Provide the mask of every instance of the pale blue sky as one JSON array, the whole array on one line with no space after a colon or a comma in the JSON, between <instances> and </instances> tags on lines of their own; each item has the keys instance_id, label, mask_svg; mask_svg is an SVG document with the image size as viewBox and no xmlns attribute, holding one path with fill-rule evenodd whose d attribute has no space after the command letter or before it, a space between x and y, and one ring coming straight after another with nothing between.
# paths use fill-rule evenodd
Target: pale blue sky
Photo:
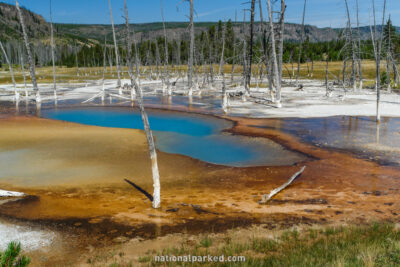
<instances>
[{"instance_id":1,"label":"pale blue sky","mask_svg":"<svg viewBox=\"0 0 400 267\"><path fill-rule=\"evenodd\" d=\"M108 0L53 0L53 18L55 22L70 23L88 23L109 24L108 5ZM316 25L320 27L343 27L346 23L346 17L344 0L308 0L306 20L306 24ZM243 8L249 8L249 4L242 4L250 0L194 0L195 8L197 15L194 21L211 21L235 19L235 12L240 22L243 18ZM128 0L131 22L137 23L161 21L160 8L160 0ZM177 6L182 0L163 0L165 17L166 21L187 21L188 3L184 2ZM287 8L287 14L286 18L287 22L300 23L303 7L304 0L286 0ZM35 12L40 14L47 19L49 18L49 0L19 0L20 4ZM391 14L394 24L400 26L400 0L387 0L387 15ZM369 25L369 15L371 11L372 0L359 0L361 25ZM114 18L117 24L123 22L123 0L111 0L113 8ZM375 0L377 9L378 21L381 21L381 17L383 0ZM353 21L355 23L356 0L348 0L352 15ZM0 0L0 2L15 3L13 0ZM266 1L262 0L264 11L266 11ZM257 7L257 21L259 19Z\"/></svg>"}]
</instances>

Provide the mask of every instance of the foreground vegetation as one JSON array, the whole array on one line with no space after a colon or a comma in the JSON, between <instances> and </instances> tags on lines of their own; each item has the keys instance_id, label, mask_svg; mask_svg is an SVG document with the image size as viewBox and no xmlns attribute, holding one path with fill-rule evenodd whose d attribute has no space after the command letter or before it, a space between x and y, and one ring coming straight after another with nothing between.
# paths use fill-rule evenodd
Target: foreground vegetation
<instances>
[{"instance_id":1,"label":"foreground vegetation","mask_svg":"<svg viewBox=\"0 0 400 267\"><path fill-rule=\"evenodd\" d=\"M376 223L368 226L351 226L331 227L320 229L311 228L300 231L294 230L286 231L276 237L266 238L260 238L254 235L249 237L247 241L235 241L228 235L222 239L205 236L193 244L183 243L158 251L150 251L138 259L143 266L177 266L175 262L163 263L155 262L154 257L158 255L173 255L177 256L192 255L224 255L226 260L227 256L242 255L246 257L246 262L241 262L195 263L181 263L177 265L190 266L291 266L400 266L400 229L394 225ZM126 266L115 263L111 266Z\"/></svg>"},{"instance_id":2,"label":"foreground vegetation","mask_svg":"<svg viewBox=\"0 0 400 267\"><path fill-rule=\"evenodd\" d=\"M8 245L8 246L6 250L3 252L0 251L0 267L24 267L29 265L30 261L29 257L24 256L20 256L21 251L21 247L20 243L12 242Z\"/></svg>"}]
</instances>

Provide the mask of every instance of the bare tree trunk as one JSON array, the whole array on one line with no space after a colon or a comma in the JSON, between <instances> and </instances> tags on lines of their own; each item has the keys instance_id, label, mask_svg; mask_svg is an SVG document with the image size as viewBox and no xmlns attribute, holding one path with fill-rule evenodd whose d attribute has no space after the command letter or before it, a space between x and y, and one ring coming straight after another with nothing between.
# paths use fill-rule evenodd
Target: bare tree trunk
<instances>
[{"instance_id":1,"label":"bare tree trunk","mask_svg":"<svg viewBox=\"0 0 400 267\"><path fill-rule=\"evenodd\" d=\"M54 34L53 29L52 10L52 0L50 0L50 21L51 39L51 51L53 70L53 81L54 97L56 103L57 101L57 94L56 77L55 62L54 43Z\"/></svg>"},{"instance_id":2,"label":"bare tree trunk","mask_svg":"<svg viewBox=\"0 0 400 267\"><path fill-rule=\"evenodd\" d=\"M397 67L396 63L397 65L397 63L395 59L393 57L392 60L392 66L394 74L394 86L397 87L399 83L399 76L400 78L399 73Z\"/></svg>"},{"instance_id":3,"label":"bare tree trunk","mask_svg":"<svg viewBox=\"0 0 400 267\"><path fill-rule=\"evenodd\" d=\"M345 0L346 9L348 20L348 25L349 41L351 46L352 62L352 73L351 84L353 88L353 90L356 90L356 77L355 62L356 60L355 47L353 39L352 27L351 23L351 19L347 0Z\"/></svg>"},{"instance_id":4,"label":"bare tree trunk","mask_svg":"<svg viewBox=\"0 0 400 267\"><path fill-rule=\"evenodd\" d=\"M373 12L374 28L373 32L371 26L371 37L374 49L375 58L376 66L376 90L377 94L376 109L376 121L379 123L381 119L380 112L380 96L381 82L380 67L381 55L383 36L383 32L382 30L380 36L378 39L377 34L376 16L375 7L375 2L376 1L372 0ZM382 27L383 27L385 20L386 4L386 0L384 0L383 14L382 19Z\"/></svg>"},{"instance_id":5,"label":"bare tree trunk","mask_svg":"<svg viewBox=\"0 0 400 267\"><path fill-rule=\"evenodd\" d=\"M279 37L278 56L278 60L279 78L281 82L282 80L283 60L283 51L284 37L285 17L285 13L286 9L285 0L281 0L281 7L280 22ZM282 84L282 82L279 83Z\"/></svg>"},{"instance_id":6,"label":"bare tree trunk","mask_svg":"<svg viewBox=\"0 0 400 267\"><path fill-rule=\"evenodd\" d=\"M159 79L160 73L160 53L158 43L156 40L156 67L157 79Z\"/></svg>"},{"instance_id":7,"label":"bare tree trunk","mask_svg":"<svg viewBox=\"0 0 400 267\"><path fill-rule=\"evenodd\" d=\"M391 32L391 28L389 24L388 31L388 40L386 56L386 69L388 82L387 87L388 92L391 93L392 90L391 85L391 69L392 55ZM390 14L389 16L389 22L390 20Z\"/></svg>"},{"instance_id":8,"label":"bare tree trunk","mask_svg":"<svg viewBox=\"0 0 400 267\"><path fill-rule=\"evenodd\" d=\"M255 0L251 0L251 4L250 29L250 41L249 45L247 70L245 78L245 81L247 92L246 92L249 96L250 92L250 88L252 72L253 55L254 37L254 27L255 7Z\"/></svg>"},{"instance_id":9,"label":"bare tree trunk","mask_svg":"<svg viewBox=\"0 0 400 267\"><path fill-rule=\"evenodd\" d=\"M225 43L226 27L226 22L223 27L222 38L222 50L220 60L219 70L219 74L220 76L223 72L223 70L225 59L224 61L225 51Z\"/></svg>"},{"instance_id":10,"label":"bare tree trunk","mask_svg":"<svg viewBox=\"0 0 400 267\"><path fill-rule=\"evenodd\" d=\"M231 84L233 84L234 78L235 65L236 61L236 46L235 41L234 39L233 48L233 56L232 61L231 76Z\"/></svg>"},{"instance_id":11,"label":"bare tree trunk","mask_svg":"<svg viewBox=\"0 0 400 267\"><path fill-rule=\"evenodd\" d=\"M303 44L304 40L305 24L304 25L305 21L306 6L307 0L304 0L304 4L302 20L302 28L300 42L299 52L297 68L296 81L296 85L298 85L298 80L300 71L300 67L302 52Z\"/></svg>"},{"instance_id":12,"label":"bare tree trunk","mask_svg":"<svg viewBox=\"0 0 400 267\"><path fill-rule=\"evenodd\" d=\"M358 0L356 0L357 19L358 38L358 62L359 80L359 90L362 90L363 88L363 78L362 65L361 46L361 35L359 19L359 7Z\"/></svg>"},{"instance_id":13,"label":"bare tree trunk","mask_svg":"<svg viewBox=\"0 0 400 267\"><path fill-rule=\"evenodd\" d=\"M271 101L275 101L274 99L273 91L272 74L272 70L270 62L270 58L268 54L267 43L267 33L263 18L263 11L262 7L261 0L259 0L260 17L261 23L261 30L263 34L262 37L263 48L264 60L265 66L266 64L268 82L269 86L269 90L271 97Z\"/></svg>"},{"instance_id":14,"label":"bare tree trunk","mask_svg":"<svg viewBox=\"0 0 400 267\"><path fill-rule=\"evenodd\" d=\"M160 208L161 199L160 196L160 179L158 166L157 159L157 155L155 147L154 139L150 127L147 114L145 111L142 98L142 91L138 83L139 77L136 77L137 81L134 79L132 62L131 59L132 52L131 50L132 44L130 35L129 24L129 20L126 0L125 1L125 15L127 31L127 50L128 52L127 59L129 74L131 81L132 85L135 89L137 97L136 99L138 103L147 139L152 167L153 185L154 188L152 204L153 208Z\"/></svg>"},{"instance_id":15,"label":"bare tree trunk","mask_svg":"<svg viewBox=\"0 0 400 267\"><path fill-rule=\"evenodd\" d=\"M188 70L188 77L189 95L192 95L193 85L193 74L194 46L194 31L193 12L194 12L193 7L193 0L190 0L190 49L189 53Z\"/></svg>"},{"instance_id":16,"label":"bare tree trunk","mask_svg":"<svg viewBox=\"0 0 400 267\"><path fill-rule=\"evenodd\" d=\"M182 40L178 39L177 44L177 60L176 64L180 67L181 63L181 41Z\"/></svg>"},{"instance_id":17,"label":"bare tree trunk","mask_svg":"<svg viewBox=\"0 0 400 267\"><path fill-rule=\"evenodd\" d=\"M75 44L74 50L75 54L76 68L76 74L78 78L79 76L79 66L78 61L77 48L78 50L76 43Z\"/></svg>"},{"instance_id":18,"label":"bare tree trunk","mask_svg":"<svg viewBox=\"0 0 400 267\"><path fill-rule=\"evenodd\" d=\"M113 17L112 13L111 0L108 0L109 6L110 18L112 27L114 44L115 52L116 64L118 81L117 82L117 88L119 88L119 94L122 94L121 82L120 73L121 72L119 60L119 55L117 43L115 30Z\"/></svg>"},{"instance_id":19,"label":"bare tree trunk","mask_svg":"<svg viewBox=\"0 0 400 267\"><path fill-rule=\"evenodd\" d=\"M325 75L325 80L326 92L326 96L329 97L331 96L331 91L329 87L329 76L328 78L329 72L329 52L326 56L326 60ZM328 51L329 49L329 44L328 46Z\"/></svg>"},{"instance_id":20,"label":"bare tree trunk","mask_svg":"<svg viewBox=\"0 0 400 267\"><path fill-rule=\"evenodd\" d=\"M271 3L270 5L270 0L267 0L267 5L268 9L269 19L271 39L271 48L273 65L274 77L276 89L276 100L277 107L281 107L281 85L279 75L278 62L276 52L275 37L273 21Z\"/></svg>"},{"instance_id":21,"label":"bare tree trunk","mask_svg":"<svg viewBox=\"0 0 400 267\"><path fill-rule=\"evenodd\" d=\"M162 0L160 0L161 16L162 16L163 28L165 45L165 55L164 66L166 74L166 82L168 95L172 95L172 89L170 85L170 78L168 60L169 55L168 50L168 44L166 31L165 24L164 16L163 11L163 7Z\"/></svg>"},{"instance_id":22,"label":"bare tree trunk","mask_svg":"<svg viewBox=\"0 0 400 267\"><path fill-rule=\"evenodd\" d=\"M105 93L105 81L106 65L107 64L106 61L107 52L106 39L106 34L104 40L103 57L103 69L102 86L102 93L101 97L102 103L104 103Z\"/></svg>"},{"instance_id":23,"label":"bare tree trunk","mask_svg":"<svg viewBox=\"0 0 400 267\"><path fill-rule=\"evenodd\" d=\"M311 72L310 77L313 78L314 70L314 57L312 54L311 63Z\"/></svg>"},{"instance_id":24,"label":"bare tree trunk","mask_svg":"<svg viewBox=\"0 0 400 267\"><path fill-rule=\"evenodd\" d=\"M224 24L223 32L222 36L223 40L223 45L221 53L220 64L219 72L221 76L221 72L222 74L223 82L222 87L222 107L225 112L227 111L228 105L228 98L226 90L225 75L224 70L223 72L223 67L225 63L224 59L225 47L225 38L226 24Z\"/></svg>"},{"instance_id":25,"label":"bare tree trunk","mask_svg":"<svg viewBox=\"0 0 400 267\"><path fill-rule=\"evenodd\" d=\"M26 31L26 29L23 16L19 5L18 0L16 0L16 6L19 16L22 29L23 33L24 41L25 44L28 57L28 60L30 68L30 73L33 86L33 91L36 95L36 102L39 103L41 102L40 92L38 88L35 71L35 66L31 51L30 46L29 40Z\"/></svg>"},{"instance_id":26,"label":"bare tree trunk","mask_svg":"<svg viewBox=\"0 0 400 267\"><path fill-rule=\"evenodd\" d=\"M342 82L345 86L346 79L346 75L347 63L347 58L345 57L343 61L342 74Z\"/></svg>"},{"instance_id":27,"label":"bare tree trunk","mask_svg":"<svg viewBox=\"0 0 400 267\"><path fill-rule=\"evenodd\" d=\"M21 49L19 45L20 50L20 58L21 70L23 75L24 85L25 93L25 97L28 98L28 93L26 81L25 66L23 65L25 65L23 52L23 48L22 47Z\"/></svg>"},{"instance_id":28,"label":"bare tree trunk","mask_svg":"<svg viewBox=\"0 0 400 267\"><path fill-rule=\"evenodd\" d=\"M259 202L259 204L263 204L267 203L270 199L288 186L298 177L303 173L306 167L307 166L303 166L301 170L297 172L285 183L281 186L273 190L267 195L262 195L262 199ZM270 0L266 0L268 1Z\"/></svg>"},{"instance_id":29,"label":"bare tree trunk","mask_svg":"<svg viewBox=\"0 0 400 267\"><path fill-rule=\"evenodd\" d=\"M11 76L13 84L14 92L15 96L15 100L18 101L19 99L19 93L17 91L15 79L13 70L12 65L8 57L3 45L1 41L0 42L0 48L2 51L4 55L4 57L6 61L9 66L9 69Z\"/></svg>"}]
</instances>

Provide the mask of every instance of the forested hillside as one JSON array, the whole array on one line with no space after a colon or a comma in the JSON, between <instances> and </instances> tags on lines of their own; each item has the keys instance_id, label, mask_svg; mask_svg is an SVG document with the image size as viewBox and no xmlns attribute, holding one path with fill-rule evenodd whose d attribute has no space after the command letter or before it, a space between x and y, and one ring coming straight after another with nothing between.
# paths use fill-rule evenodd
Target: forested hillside
<instances>
[{"instance_id":1,"label":"forested hillside","mask_svg":"<svg viewBox=\"0 0 400 267\"><path fill-rule=\"evenodd\" d=\"M75 66L97 66L103 63L104 40L106 39L107 57L106 62L112 64L114 59L114 51L112 47L112 30L111 25L61 24L54 24L56 49L56 60L58 65ZM345 46L346 40L345 29L319 28L305 24L304 30L305 38L301 62L323 60L328 59L332 61L343 60L349 56ZM139 60L143 65L152 64L161 64L165 58L163 24L159 22L140 24L132 24L131 28L134 33L135 44L132 51L137 51ZM222 47L222 36L224 23L220 22L205 22L195 23L195 48L198 52L196 60L197 64L208 63L219 63L219 57ZM15 6L0 2L0 39L4 44L12 62L18 65L20 58L20 54L23 49L21 44L22 34ZM49 23L41 16L23 8L28 34L32 41L36 64L42 66L50 64L50 30ZM174 64L182 64L187 62L189 53L189 34L187 22L167 22L165 26L168 39L168 60ZM249 23L227 21L226 26L226 46L224 52L227 63L237 63L241 61L240 55L243 48L242 40L248 37ZM285 24L284 41L285 50L283 57L284 62L295 62L298 56L302 25L296 24ZM362 57L366 59L373 59L373 48L370 39L370 27L360 27L359 31L354 28L354 33L361 36L362 50ZM259 60L263 51L263 44L261 28L261 23L255 23L255 39L253 52L255 60ZM120 46L121 58L125 60L125 25L116 25L116 32L117 40ZM393 41L393 49L397 52L399 40L393 33L400 29L392 26ZM383 28L378 26L378 32ZM270 35L267 27L267 36ZM4 63L4 58L0 63Z\"/></svg>"}]
</instances>

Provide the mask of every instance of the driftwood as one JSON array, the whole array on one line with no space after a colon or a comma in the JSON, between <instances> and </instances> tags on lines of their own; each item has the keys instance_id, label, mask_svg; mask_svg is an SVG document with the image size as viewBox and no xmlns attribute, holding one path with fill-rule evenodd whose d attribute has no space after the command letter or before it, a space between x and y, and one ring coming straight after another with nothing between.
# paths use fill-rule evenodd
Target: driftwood
<instances>
[{"instance_id":1,"label":"driftwood","mask_svg":"<svg viewBox=\"0 0 400 267\"><path fill-rule=\"evenodd\" d=\"M288 186L298 177L302 174L306 167L307 166L303 166L301 170L295 173L286 183L279 187L271 191L268 195L266 194L264 194L259 202L259 204L263 204L267 203L270 199Z\"/></svg>"},{"instance_id":2,"label":"driftwood","mask_svg":"<svg viewBox=\"0 0 400 267\"><path fill-rule=\"evenodd\" d=\"M21 192L10 191L2 190L0 188L0 197L16 197L25 196L25 194Z\"/></svg>"},{"instance_id":3,"label":"driftwood","mask_svg":"<svg viewBox=\"0 0 400 267\"><path fill-rule=\"evenodd\" d=\"M80 103L84 104L90 102L95 99L95 98L100 96L103 92L103 91L100 92L92 97Z\"/></svg>"}]
</instances>

